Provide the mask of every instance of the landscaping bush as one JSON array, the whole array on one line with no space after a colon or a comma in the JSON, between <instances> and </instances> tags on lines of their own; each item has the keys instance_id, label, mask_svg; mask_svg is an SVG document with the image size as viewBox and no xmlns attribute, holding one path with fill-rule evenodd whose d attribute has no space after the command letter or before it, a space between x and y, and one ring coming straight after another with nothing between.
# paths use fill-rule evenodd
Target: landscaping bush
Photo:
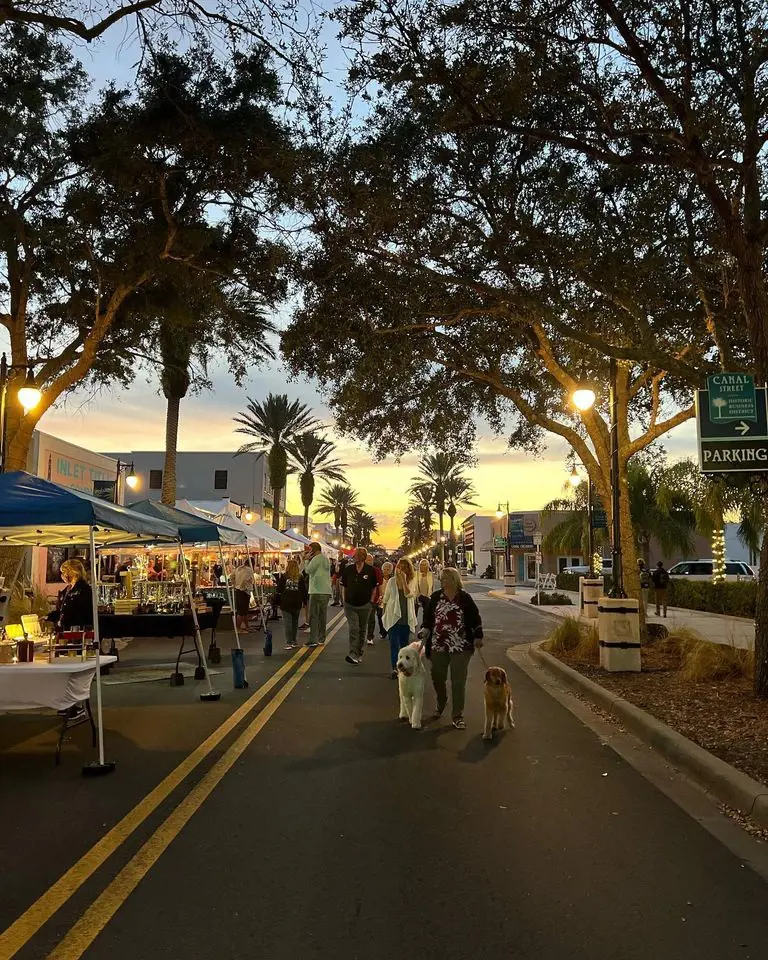
<instances>
[{"instance_id":1,"label":"landscaping bush","mask_svg":"<svg viewBox=\"0 0 768 960\"><path fill-rule=\"evenodd\" d=\"M752 677L754 669L754 655L751 651L700 640L688 646L684 654L680 671L682 678L694 682L714 681L733 677Z\"/></svg>"},{"instance_id":2,"label":"landscaping bush","mask_svg":"<svg viewBox=\"0 0 768 960\"><path fill-rule=\"evenodd\" d=\"M580 641L574 651L575 656L584 661L597 663L599 660L599 634L596 626L592 626L586 629L582 629Z\"/></svg>"},{"instance_id":3,"label":"landscaping bush","mask_svg":"<svg viewBox=\"0 0 768 960\"><path fill-rule=\"evenodd\" d=\"M582 641L582 632L578 622L575 618L567 617L556 626L543 645L544 649L556 656L576 649Z\"/></svg>"},{"instance_id":4,"label":"landscaping bush","mask_svg":"<svg viewBox=\"0 0 768 960\"><path fill-rule=\"evenodd\" d=\"M556 592L548 593L542 592L539 594L534 593L529 601L536 606L540 601L540 605L573 605L571 598L564 594Z\"/></svg>"},{"instance_id":5,"label":"landscaping bush","mask_svg":"<svg viewBox=\"0 0 768 960\"><path fill-rule=\"evenodd\" d=\"M669 605L694 610L724 614L754 619L756 602L756 581L732 581L716 584L709 581L693 581L671 577L669 589ZM649 602L653 599L652 590Z\"/></svg>"},{"instance_id":6,"label":"landscaping bush","mask_svg":"<svg viewBox=\"0 0 768 960\"><path fill-rule=\"evenodd\" d=\"M558 590L565 591L578 592L580 575L560 573L556 577L556 585ZM612 579L610 575L604 576L605 589L606 593L611 589L612 583Z\"/></svg>"}]
</instances>

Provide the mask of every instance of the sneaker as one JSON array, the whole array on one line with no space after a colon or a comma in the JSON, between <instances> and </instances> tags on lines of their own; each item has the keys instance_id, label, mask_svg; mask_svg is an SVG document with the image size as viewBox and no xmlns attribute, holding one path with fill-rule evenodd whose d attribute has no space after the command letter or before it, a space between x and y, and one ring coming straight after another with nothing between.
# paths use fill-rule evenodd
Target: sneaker
<instances>
[{"instance_id":1,"label":"sneaker","mask_svg":"<svg viewBox=\"0 0 768 960\"><path fill-rule=\"evenodd\" d=\"M298 645L293 643L288 643L284 646L285 651L290 651L296 649Z\"/></svg>"},{"instance_id":2,"label":"sneaker","mask_svg":"<svg viewBox=\"0 0 768 960\"><path fill-rule=\"evenodd\" d=\"M348 654L345 659L347 663L358 665L360 664L361 660L352 654Z\"/></svg>"},{"instance_id":3,"label":"sneaker","mask_svg":"<svg viewBox=\"0 0 768 960\"><path fill-rule=\"evenodd\" d=\"M322 640L318 640L316 645L319 646L324 646L326 641L323 638Z\"/></svg>"},{"instance_id":4,"label":"sneaker","mask_svg":"<svg viewBox=\"0 0 768 960\"><path fill-rule=\"evenodd\" d=\"M372 639L368 639L367 641L367 645L374 645L374 640Z\"/></svg>"},{"instance_id":5,"label":"sneaker","mask_svg":"<svg viewBox=\"0 0 768 960\"><path fill-rule=\"evenodd\" d=\"M305 645L306 648L311 649L317 648L319 644L316 642L307 642Z\"/></svg>"},{"instance_id":6,"label":"sneaker","mask_svg":"<svg viewBox=\"0 0 768 960\"><path fill-rule=\"evenodd\" d=\"M466 725L465 721L463 717L457 717L452 720L454 728L462 730L466 729Z\"/></svg>"},{"instance_id":7,"label":"sneaker","mask_svg":"<svg viewBox=\"0 0 768 960\"><path fill-rule=\"evenodd\" d=\"M441 705L438 704L435 709L433 716L434 719L439 719L443 713L445 708L445 704Z\"/></svg>"}]
</instances>

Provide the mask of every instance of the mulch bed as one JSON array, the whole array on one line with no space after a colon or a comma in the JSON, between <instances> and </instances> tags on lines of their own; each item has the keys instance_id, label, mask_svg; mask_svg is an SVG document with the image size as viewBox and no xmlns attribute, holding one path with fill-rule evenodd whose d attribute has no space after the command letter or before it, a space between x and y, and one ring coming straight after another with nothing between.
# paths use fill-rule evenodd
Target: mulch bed
<instances>
[{"instance_id":1,"label":"mulch bed","mask_svg":"<svg viewBox=\"0 0 768 960\"><path fill-rule=\"evenodd\" d=\"M754 697L750 680L740 677L704 682L693 682L682 679L678 672L678 659L654 643L642 649L643 671L638 674L611 674L599 669L594 663L576 658L572 652L561 654L560 659L590 679L615 693L666 723L674 729L723 760L763 783L768 784L768 702Z\"/></svg>"}]
</instances>

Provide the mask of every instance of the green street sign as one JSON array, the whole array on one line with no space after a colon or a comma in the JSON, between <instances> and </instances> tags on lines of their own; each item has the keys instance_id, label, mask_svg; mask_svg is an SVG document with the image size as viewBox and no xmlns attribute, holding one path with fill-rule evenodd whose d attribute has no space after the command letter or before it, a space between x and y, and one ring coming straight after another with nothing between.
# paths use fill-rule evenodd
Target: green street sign
<instances>
[{"instance_id":1,"label":"green street sign","mask_svg":"<svg viewBox=\"0 0 768 960\"><path fill-rule=\"evenodd\" d=\"M709 419L714 423L738 420L757 421L757 411L756 391L754 378L751 374L725 372L709 376L707 382L709 409Z\"/></svg>"},{"instance_id":2,"label":"green street sign","mask_svg":"<svg viewBox=\"0 0 768 960\"><path fill-rule=\"evenodd\" d=\"M697 390L696 401L697 427L700 468L704 474L727 473L758 473L768 471L768 396L764 387L755 388L753 378L743 374L722 374L715 376L747 378L752 381L753 396L750 409L749 397L743 406L737 403L729 407L729 402L722 397L726 404L714 404L708 390ZM736 409L746 410L744 416L733 414ZM733 384L739 388L743 384Z\"/></svg>"},{"instance_id":3,"label":"green street sign","mask_svg":"<svg viewBox=\"0 0 768 960\"><path fill-rule=\"evenodd\" d=\"M496 535L498 536L494 536L494 548L506 548L506 537Z\"/></svg>"}]
</instances>

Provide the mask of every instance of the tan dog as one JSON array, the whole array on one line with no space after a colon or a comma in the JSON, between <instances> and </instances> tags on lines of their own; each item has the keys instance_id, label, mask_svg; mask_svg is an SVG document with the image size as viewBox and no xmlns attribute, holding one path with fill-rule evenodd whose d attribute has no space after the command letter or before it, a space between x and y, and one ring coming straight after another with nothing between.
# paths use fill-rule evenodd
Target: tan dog
<instances>
[{"instance_id":1,"label":"tan dog","mask_svg":"<svg viewBox=\"0 0 768 960\"><path fill-rule=\"evenodd\" d=\"M495 730L504 728L505 722L509 727L514 728L512 691L505 671L503 667L494 666L487 668L485 676L485 692L484 696L485 708L485 717L483 739L492 739Z\"/></svg>"}]
</instances>

